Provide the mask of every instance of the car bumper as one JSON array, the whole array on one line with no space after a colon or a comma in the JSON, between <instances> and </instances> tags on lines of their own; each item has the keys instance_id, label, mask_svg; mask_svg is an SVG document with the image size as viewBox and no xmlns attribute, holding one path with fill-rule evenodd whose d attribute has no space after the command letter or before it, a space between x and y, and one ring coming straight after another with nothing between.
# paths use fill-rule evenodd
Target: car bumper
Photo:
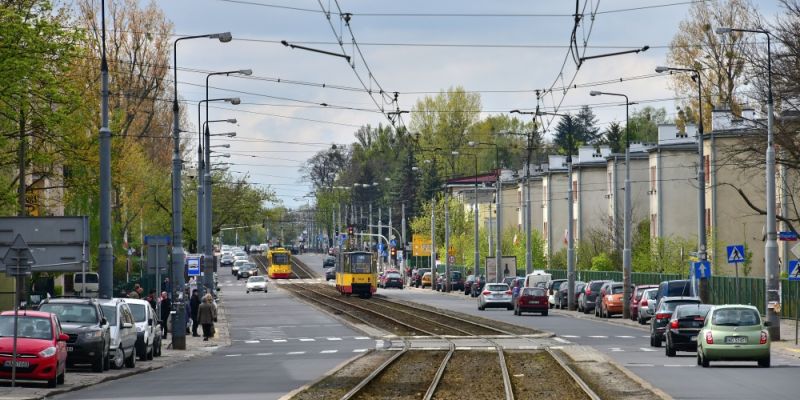
<instances>
[{"instance_id":1,"label":"car bumper","mask_svg":"<svg viewBox=\"0 0 800 400\"><path fill-rule=\"evenodd\" d=\"M697 347L697 338L698 332L682 332L678 333L668 330L665 335L669 343L673 348L677 350L690 351L696 351Z\"/></svg>"},{"instance_id":2,"label":"car bumper","mask_svg":"<svg viewBox=\"0 0 800 400\"><path fill-rule=\"evenodd\" d=\"M264 286L254 286L252 287L247 287L246 290L251 291L266 291L266 287Z\"/></svg>"},{"instance_id":3,"label":"car bumper","mask_svg":"<svg viewBox=\"0 0 800 400\"><path fill-rule=\"evenodd\" d=\"M521 311L530 311L534 312L547 311L549 310L549 306L546 302L540 302L536 304L531 304L527 302L521 302L517 303L517 308Z\"/></svg>"},{"instance_id":4,"label":"car bumper","mask_svg":"<svg viewBox=\"0 0 800 400\"><path fill-rule=\"evenodd\" d=\"M384 289L385 288L386 288L394 287L403 289L403 283L399 281L388 281L383 284Z\"/></svg>"},{"instance_id":5,"label":"car bumper","mask_svg":"<svg viewBox=\"0 0 800 400\"><path fill-rule=\"evenodd\" d=\"M621 303L617 304L607 304L606 309L609 314L619 314L623 312L623 307Z\"/></svg>"},{"instance_id":6,"label":"car bumper","mask_svg":"<svg viewBox=\"0 0 800 400\"><path fill-rule=\"evenodd\" d=\"M291 274L292 273L271 273L270 276L270 278L277 279L289 279Z\"/></svg>"},{"instance_id":7,"label":"car bumper","mask_svg":"<svg viewBox=\"0 0 800 400\"><path fill-rule=\"evenodd\" d=\"M15 376L17 379L30 380L49 380L54 378L56 374L57 362L58 357L55 355L48 358L21 358L16 361L21 362L29 362L28 367L17 365ZM0 357L0 378L5 379L10 379L12 374L11 357Z\"/></svg>"},{"instance_id":8,"label":"car bumper","mask_svg":"<svg viewBox=\"0 0 800 400\"><path fill-rule=\"evenodd\" d=\"M728 345L724 344L714 345L702 344L703 355L707 360L728 361L753 361L767 358L770 354L770 348L769 344L761 345Z\"/></svg>"},{"instance_id":9,"label":"car bumper","mask_svg":"<svg viewBox=\"0 0 800 400\"><path fill-rule=\"evenodd\" d=\"M144 332L137 332L137 339L135 345L136 352L137 356L141 357L147 353L147 343L144 334Z\"/></svg>"},{"instance_id":10,"label":"car bumper","mask_svg":"<svg viewBox=\"0 0 800 400\"><path fill-rule=\"evenodd\" d=\"M105 350L104 346L104 342L102 338L99 338L91 340L80 340L73 343L66 343L67 353L67 363L71 365L87 363L91 363L95 361L98 354L102 354Z\"/></svg>"},{"instance_id":11,"label":"car bumper","mask_svg":"<svg viewBox=\"0 0 800 400\"><path fill-rule=\"evenodd\" d=\"M584 303L584 308L587 310L594 310L594 309L596 306L596 301L592 301L586 300Z\"/></svg>"},{"instance_id":12,"label":"car bumper","mask_svg":"<svg viewBox=\"0 0 800 400\"><path fill-rule=\"evenodd\" d=\"M481 301L481 305L486 308L501 307L512 307L512 302L511 298L504 298L502 299L484 299Z\"/></svg>"}]
</instances>

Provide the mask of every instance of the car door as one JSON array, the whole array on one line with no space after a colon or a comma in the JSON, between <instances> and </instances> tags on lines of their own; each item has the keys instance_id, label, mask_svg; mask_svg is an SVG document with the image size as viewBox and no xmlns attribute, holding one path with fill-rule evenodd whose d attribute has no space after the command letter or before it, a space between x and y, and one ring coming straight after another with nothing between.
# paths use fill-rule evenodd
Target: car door
<instances>
[{"instance_id":1,"label":"car door","mask_svg":"<svg viewBox=\"0 0 800 400\"><path fill-rule=\"evenodd\" d=\"M121 324L120 328L124 346L132 351L134 350L136 339L135 322L129 307L125 304L120 304L119 309L120 307Z\"/></svg>"}]
</instances>

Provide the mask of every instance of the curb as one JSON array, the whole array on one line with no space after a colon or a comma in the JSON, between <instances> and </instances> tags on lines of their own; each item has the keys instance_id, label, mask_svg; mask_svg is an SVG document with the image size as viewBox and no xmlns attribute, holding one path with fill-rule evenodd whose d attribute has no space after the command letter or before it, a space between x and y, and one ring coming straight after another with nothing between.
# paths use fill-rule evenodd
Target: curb
<instances>
[{"instance_id":1,"label":"curb","mask_svg":"<svg viewBox=\"0 0 800 400\"><path fill-rule=\"evenodd\" d=\"M374 350L369 351L350 358L335 366L321 376L314 380L296 389L295 389L279 398L278 400L288 400L292 398L297 394L302 392L314 386L325 379L333 375L348 364L354 362L358 359L372 353Z\"/></svg>"}]
</instances>

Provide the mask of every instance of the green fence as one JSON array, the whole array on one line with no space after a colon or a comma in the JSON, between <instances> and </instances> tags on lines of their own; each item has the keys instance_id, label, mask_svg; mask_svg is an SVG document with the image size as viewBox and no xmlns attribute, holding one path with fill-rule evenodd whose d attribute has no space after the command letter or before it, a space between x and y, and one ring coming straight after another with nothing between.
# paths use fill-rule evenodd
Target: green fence
<instances>
[{"instance_id":1,"label":"green fence","mask_svg":"<svg viewBox=\"0 0 800 400\"><path fill-rule=\"evenodd\" d=\"M709 283L711 304L749 304L755 306L764 314L765 310L765 280L761 278L739 277L739 295L737 299L736 278L728 276L713 276ZM781 307L781 317L795 319L800 300L800 282L783 279L781 285L782 302ZM687 277L680 274L669 274L633 272L631 281L635 284L657 284L666 280L686 279ZM622 271L577 271L577 279L582 281L599 280L607 280L622 281ZM551 274L553 279L567 279L566 270L545 270ZM524 270L518 270L518 276L524 276Z\"/></svg>"}]
</instances>

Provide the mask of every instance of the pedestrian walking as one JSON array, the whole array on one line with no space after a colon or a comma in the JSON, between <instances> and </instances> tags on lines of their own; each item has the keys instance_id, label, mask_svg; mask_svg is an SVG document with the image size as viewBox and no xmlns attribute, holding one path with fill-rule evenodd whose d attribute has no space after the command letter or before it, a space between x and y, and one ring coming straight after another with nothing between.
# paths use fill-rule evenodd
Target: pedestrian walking
<instances>
[{"instance_id":1,"label":"pedestrian walking","mask_svg":"<svg viewBox=\"0 0 800 400\"><path fill-rule=\"evenodd\" d=\"M171 303L167 295L167 291L161 292L161 298L160 302L161 306L161 315L160 315L162 322L162 327L163 331L162 336L166 339L168 331L167 325L168 321L171 311ZM173 330L174 333L174 327Z\"/></svg>"},{"instance_id":2,"label":"pedestrian walking","mask_svg":"<svg viewBox=\"0 0 800 400\"><path fill-rule=\"evenodd\" d=\"M208 341L209 337L213 336L212 332L214 328L214 320L216 320L216 309L213 303L213 299L210 294L206 294L203 298L203 303L199 306L198 315L198 319L203 328L204 341Z\"/></svg>"},{"instance_id":3,"label":"pedestrian walking","mask_svg":"<svg viewBox=\"0 0 800 400\"><path fill-rule=\"evenodd\" d=\"M192 293L190 300L190 304L192 325L192 337L199 337L197 332L199 323L198 316L199 307L201 303L197 290L196 289L192 291Z\"/></svg>"}]
</instances>

